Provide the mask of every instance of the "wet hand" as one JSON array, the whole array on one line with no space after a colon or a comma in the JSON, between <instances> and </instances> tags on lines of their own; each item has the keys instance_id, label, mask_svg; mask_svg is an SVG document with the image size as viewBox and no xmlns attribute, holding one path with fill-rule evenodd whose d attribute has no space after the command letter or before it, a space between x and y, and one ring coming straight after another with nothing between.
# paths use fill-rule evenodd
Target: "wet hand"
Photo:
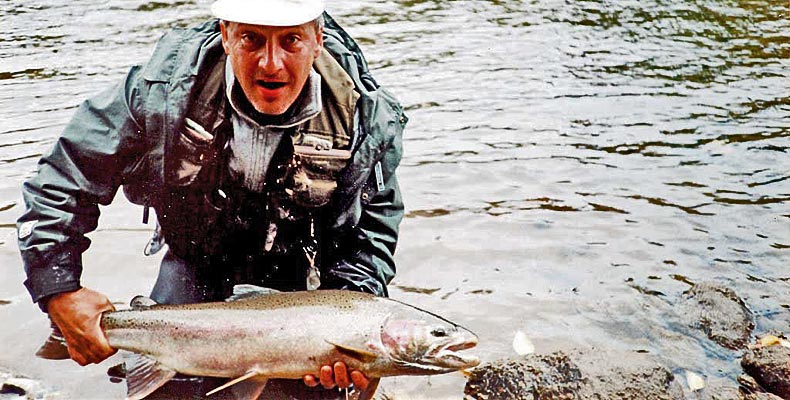
<instances>
[{"instance_id":1,"label":"wet hand","mask_svg":"<svg viewBox=\"0 0 790 400\"><path fill-rule=\"evenodd\" d=\"M342 362L336 362L333 366L326 365L322 366L318 378L313 375L305 375L303 378L305 384L311 387L315 387L320 383L326 389L330 389L336 386L343 388L348 388L352 382L358 390L362 390L366 389L369 383L369 379L361 372L357 370L353 370L349 373L346 364Z\"/></svg>"},{"instance_id":2,"label":"wet hand","mask_svg":"<svg viewBox=\"0 0 790 400\"><path fill-rule=\"evenodd\" d=\"M110 346L100 326L102 312L115 311L114 307L105 295L87 288L82 288L75 291L56 294L47 302L47 308L50 316L62 333L67 343L70 357L76 362L83 366L93 363L98 363L114 354L117 350Z\"/></svg>"}]
</instances>

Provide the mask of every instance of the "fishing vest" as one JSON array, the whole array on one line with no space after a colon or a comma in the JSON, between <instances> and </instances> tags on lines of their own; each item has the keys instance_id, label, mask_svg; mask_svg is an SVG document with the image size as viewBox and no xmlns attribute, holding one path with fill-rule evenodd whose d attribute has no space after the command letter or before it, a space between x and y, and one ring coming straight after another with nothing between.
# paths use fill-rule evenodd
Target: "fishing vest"
<instances>
[{"instance_id":1,"label":"fishing vest","mask_svg":"<svg viewBox=\"0 0 790 400\"><path fill-rule=\"evenodd\" d=\"M171 252L193 265L207 282L253 283L283 290L302 290L319 284L321 261L321 232L326 224L324 212L337 185L336 178L349 161L355 128L354 116L358 95L352 80L332 56L325 49L314 63L314 68L322 78L321 97L323 111L304 123L286 131L268 169L263 192L250 192L231 175L228 167L229 141L233 134L230 119L230 107L225 95L225 54L218 56L207 69L195 91L186 115L188 121L174 139L171 155L165 164L165 188L154 203L161 229L161 233Z\"/></svg>"}]
</instances>

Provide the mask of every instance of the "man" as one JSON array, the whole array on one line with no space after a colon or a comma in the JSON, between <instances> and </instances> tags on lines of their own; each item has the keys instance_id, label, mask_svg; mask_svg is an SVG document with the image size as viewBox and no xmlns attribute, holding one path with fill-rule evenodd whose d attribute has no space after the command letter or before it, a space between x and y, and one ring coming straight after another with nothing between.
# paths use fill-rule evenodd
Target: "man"
<instances>
[{"instance_id":1,"label":"man","mask_svg":"<svg viewBox=\"0 0 790 400\"><path fill-rule=\"evenodd\" d=\"M47 312L68 341L70 357L81 365L100 362L114 353L99 327L101 313L114 308L104 294L80 286L81 255L90 245L84 235L96 228L100 204L109 204L120 186L131 201L144 206L144 222L148 221L148 209L154 207L160 226L146 253L154 253L164 241L168 246L151 298L161 303L184 303L221 300L231 294L234 284L249 283L284 290L327 288L364 291L383 296L395 271L393 256L403 208L395 172L401 153L401 135L406 119L398 102L376 84L356 43L324 11L323 0L216 0L211 9L217 19L192 29L171 31L161 39L146 65L133 67L121 85L84 102L52 150L40 160L38 174L22 185L27 210L18 222L19 243L28 279L24 282L34 300ZM304 377L307 386L367 386L367 379L357 371L349 372L341 362Z\"/></svg>"}]
</instances>

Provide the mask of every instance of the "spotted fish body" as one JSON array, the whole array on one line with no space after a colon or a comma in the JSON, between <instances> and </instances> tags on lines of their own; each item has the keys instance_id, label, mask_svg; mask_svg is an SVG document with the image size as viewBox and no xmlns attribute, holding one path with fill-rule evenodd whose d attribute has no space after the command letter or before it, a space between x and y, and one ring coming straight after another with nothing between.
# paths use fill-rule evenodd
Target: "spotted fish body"
<instances>
[{"instance_id":1,"label":"spotted fish body","mask_svg":"<svg viewBox=\"0 0 790 400\"><path fill-rule=\"evenodd\" d=\"M398 301L350 291L323 290L255 295L235 301L178 305L133 305L133 309L104 313L101 324L111 346L141 354L139 361L128 367L129 399L142 399L171 378L176 372L191 375L236 378L228 385L246 381L250 398L256 398L269 378L301 379L305 374L316 374L321 366L343 360L351 370L359 370L377 382L377 378L396 375L422 375L446 373L478 365L478 358L457 352L477 345L477 337L469 331L436 315Z\"/></svg>"}]
</instances>

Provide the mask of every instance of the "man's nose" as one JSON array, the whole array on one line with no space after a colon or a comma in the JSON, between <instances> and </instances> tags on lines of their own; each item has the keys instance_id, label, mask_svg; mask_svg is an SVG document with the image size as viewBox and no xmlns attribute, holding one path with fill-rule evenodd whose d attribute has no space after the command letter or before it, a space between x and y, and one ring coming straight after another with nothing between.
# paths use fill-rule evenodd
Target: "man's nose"
<instances>
[{"instance_id":1,"label":"man's nose","mask_svg":"<svg viewBox=\"0 0 790 400\"><path fill-rule=\"evenodd\" d=\"M272 41L269 41L266 46L264 53L259 62L259 66L266 75L276 74L278 72L283 68L283 60L284 50L277 44Z\"/></svg>"}]
</instances>

